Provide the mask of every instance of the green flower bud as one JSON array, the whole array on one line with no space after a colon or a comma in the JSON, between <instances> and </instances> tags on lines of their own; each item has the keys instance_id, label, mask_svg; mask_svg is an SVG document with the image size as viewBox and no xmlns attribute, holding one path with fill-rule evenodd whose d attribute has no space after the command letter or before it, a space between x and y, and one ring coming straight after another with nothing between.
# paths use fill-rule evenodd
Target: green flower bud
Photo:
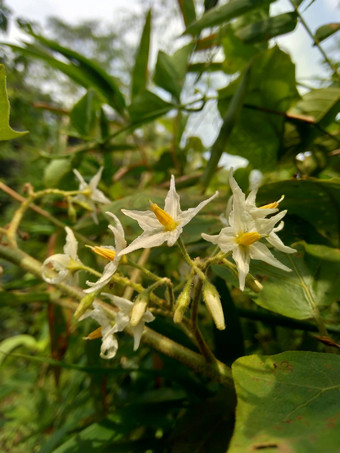
<instances>
[{"instance_id":1,"label":"green flower bud","mask_svg":"<svg viewBox=\"0 0 340 453\"><path fill-rule=\"evenodd\" d=\"M192 279L189 279L189 280L180 294L177 300L175 308L174 315L173 319L175 323L180 323L182 320L185 312L190 302L190 293L192 281Z\"/></svg>"},{"instance_id":2,"label":"green flower bud","mask_svg":"<svg viewBox=\"0 0 340 453\"><path fill-rule=\"evenodd\" d=\"M95 294L93 293L92 293L84 296L81 300L74 314L75 319L79 319L87 310L92 304L95 298Z\"/></svg>"},{"instance_id":3,"label":"green flower bud","mask_svg":"<svg viewBox=\"0 0 340 453\"><path fill-rule=\"evenodd\" d=\"M131 327L136 327L139 323L144 315L147 309L149 299L147 295L146 294L142 294L137 297L137 298L132 308L130 315L130 323Z\"/></svg>"},{"instance_id":4,"label":"green flower bud","mask_svg":"<svg viewBox=\"0 0 340 453\"><path fill-rule=\"evenodd\" d=\"M217 329L221 330L225 330L225 321L221 302L219 294L215 286L208 281L209 280L204 280L203 287L203 298L208 309L213 319Z\"/></svg>"},{"instance_id":5,"label":"green flower bud","mask_svg":"<svg viewBox=\"0 0 340 453\"><path fill-rule=\"evenodd\" d=\"M246 286L256 293L260 292L263 288L262 284L250 274L249 273L246 277Z\"/></svg>"}]
</instances>

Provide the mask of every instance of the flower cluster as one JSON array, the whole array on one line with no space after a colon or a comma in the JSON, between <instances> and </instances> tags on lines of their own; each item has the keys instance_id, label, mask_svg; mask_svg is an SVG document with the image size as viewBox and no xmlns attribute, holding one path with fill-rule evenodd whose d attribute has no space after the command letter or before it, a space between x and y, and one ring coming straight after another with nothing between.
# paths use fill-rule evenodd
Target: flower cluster
<instances>
[{"instance_id":1,"label":"flower cluster","mask_svg":"<svg viewBox=\"0 0 340 453\"><path fill-rule=\"evenodd\" d=\"M200 203L195 207L182 211L180 205L180 198L176 191L174 176L171 176L169 191L165 199L164 209L150 201L150 209L145 211L128 210L122 209L123 214L137 221L143 232L127 246L123 228L119 220L114 214L107 212L115 224L108 227L113 234L115 246L108 245L89 247L96 253L109 260L97 281L87 281L88 288L84 290L93 308L87 306L81 311L79 321L91 317L100 324L100 328L86 338L95 338L99 335L102 339L101 358L114 358L118 348L117 333L127 329L134 336L134 349L138 348L145 324L154 320L154 316L147 308L147 298L141 303L141 299L132 302L128 299L107 293L101 294L109 299L119 311L115 313L94 299L112 279L117 270L123 256L142 248L149 248L159 246L165 243L170 247L178 242L185 258L192 267L191 282L194 277L203 280L203 297L218 329L225 329L224 317L217 290L207 279L203 271L204 266L199 267L187 254L180 239L183 229L200 210L218 196L218 192ZM231 171L229 181L232 192L224 215L221 219L224 225L218 235L202 234L202 238L218 246L221 251L216 257L225 257L231 254L237 269L240 289L244 290L249 269L250 259L260 260L285 271L291 270L275 258L268 246L285 253L295 253L294 249L284 245L276 233L283 228L283 221L286 211L279 212L278 207L281 200L258 208L255 203L256 191L252 191L247 198L236 182ZM90 270L81 263L77 255L77 242L71 229L66 227L67 236L63 254L57 254L47 258L43 264L42 271L43 278L49 283L54 284L73 280L76 270ZM106 203L110 202L97 188L102 171L102 167L87 185L77 170L73 170L80 182L81 195L77 201L95 202ZM184 291L180 295L174 317L175 322L181 322L184 313L190 302L190 288L191 284L189 280ZM147 295L149 290L144 290Z\"/></svg>"}]
</instances>

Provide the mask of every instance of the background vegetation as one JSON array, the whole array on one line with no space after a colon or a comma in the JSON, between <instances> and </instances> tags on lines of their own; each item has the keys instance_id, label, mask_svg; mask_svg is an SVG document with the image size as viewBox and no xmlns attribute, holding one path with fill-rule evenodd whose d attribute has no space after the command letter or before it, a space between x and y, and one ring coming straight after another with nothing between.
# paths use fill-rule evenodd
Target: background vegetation
<instances>
[{"instance_id":1,"label":"background vegetation","mask_svg":"<svg viewBox=\"0 0 340 453\"><path fill-rule=\"evenodd\" d=\"M228 451L234 453L253 450L333 453L339 444L339 327L340 161L340 82L338 52L324 52L324 40L333 40L336 49L338 22L311 31L303 19L309 1L291 0L289 11L274 16L270 1L233 0L228 2L179 0L171 6L156 1L151 10L106 29L95 21L73 26L51 17L46 30L21 18L20 25L27 37L21 44L6 44L6 32L12 13L1 3L0 26L2 30L0 118L1 160L0 176L2 277L1 284L1 416L0 449L5 452L147 452ZM198 371L159 350L143 345L133 354L131 337L122 337L117 357L109 362L99 358L100 341L83 341L91 328L71 317L77 299L45 283L10 251L5 232L26 192L22 186L29 181L36 191L51 187L69 190L78 188L71 169L77 168L87 181L104 165L100 189L113 201L107 209L120 217L130 242L141 231L128 219L121 219L120 208L145 210L149 198L156 202L163 200L172 173L185 208L218 190L221 197L185 228L184 240L192 256L204 255L207 249L200 232L215 234L220 230L219 214L223 213L230 193L225 154L247 158L247 166L236 171L235 178L246 193L260 174L259 206L286 196L280 207L288 210L281 239L298 250L296 256L275 255L292 269L290 275L255 261L250 270L263 285L262 292L240 291L235 277L222 266L214 266L211 278L220 293L227 325L225 332L216 330L204 305L199 310L200 327L217 359L232 369L233 385ZM89 254L84 243L112 244L107 228L108 219L99 211L99 225L94 225L87 210L72 211L64 199L48 196L36 201L40 209L27 210L18 230L18 249L40 261L62 249L65 224L81 235L79 253L85 263L101 271L103 263ZM324 71L307 86L297 79L290 55L279 47L274 39L293 30L301 23L320 52ZM186 264L174 248L153 248L145 265L150 271L170 278L179 289ZM159 315L151 328L192 351L196 348L169 317ZM181 18L165 37L155 32L164 30L173 12ZM217 139L207 147L204 132L212 130ZM127 33L138 29L138 41L135 46ZM8 123L7 94L11 104L10 127Z\"/></svg>"}]
</instances>

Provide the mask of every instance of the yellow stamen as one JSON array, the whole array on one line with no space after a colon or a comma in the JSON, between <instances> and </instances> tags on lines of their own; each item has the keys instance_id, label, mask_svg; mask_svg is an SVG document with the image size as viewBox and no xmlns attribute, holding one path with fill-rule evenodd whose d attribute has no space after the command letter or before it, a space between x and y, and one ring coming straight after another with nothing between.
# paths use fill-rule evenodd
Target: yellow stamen
<instances>
[{"instance_id":1,"label":"yellow stamen","mask_svg":"<svg viewBox=\"0 0 340 453\"><path fill-rule=\"evenodd\" d=\"M89 335L85 338L88 340L92 340L97 339L102 337L101 327L98 327L97 329L88 334Z\"/></svg>"},{"instance_id":2,"label":"yellow stamen","mask_svg":"<svg viewBox=\"0 0 340 453\"><path fill-rule=\"evenodd\" d=\"M111 261L114 259L116 254L114 250L101 246L92 246L86 245L86 247L88 247L95 253Z\"/></svg>"},{"instance_id":3,"label":"yellow stamen","mask_svg":"<svg viewBox=\"0 0 340 453\"><path fill-rule=\"evenodd\" d=\"M283 194L280 199L278 201L267 204L260 207L260 209L274 209L278 207L280 202L286 197Z\"/></svg>"},{"instance_id":4,"label":"yellow stamen","mask_svg":"<svg viewBox=\"0 0 340 453\"><path fill-rule=\"evenodd\" d=\"M239 234L241 235L237 236L235 240L237 244L244 246L248 246L256 242L261 239L261 235L259 233L255 232L246 232L248 233Z\"/></svg>"},{"instance_id":5,"label":"yellow stamen","mask_svg":"<svg viewBox=\"0 0 340 453\"><path fill-rule=\"evenodd\" d=\"M163 225L166 231L171 231L175 230L178 225L178 223L166 212L162 209L156 204L150 201L150 207L151 209L154 213L159 222Z\"/></svg>"}]
</instances>

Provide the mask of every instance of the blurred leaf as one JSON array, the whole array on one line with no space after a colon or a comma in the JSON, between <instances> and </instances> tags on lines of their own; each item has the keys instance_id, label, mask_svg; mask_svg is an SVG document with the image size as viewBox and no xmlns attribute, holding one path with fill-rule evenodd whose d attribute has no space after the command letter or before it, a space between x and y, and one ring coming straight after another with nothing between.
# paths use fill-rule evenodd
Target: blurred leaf
<instances>
[{"instance_id":1,"label":"blurred leaf","mask_svg":"<svg viewBox=\"0 0 340 453\"><path fill-rule=\"evenodd\" d=\"M101 103L98 96L94 90L91 89L75 104L70 113L71 126L83 137L89 137L95 125L96 117L100 107Z\"/></svg>"},{"instance_id":2,"label":"blurred leaf","mask_svg":"<svg viewBox=\"0 0 340 453\"><path fill-rule=\"evenodd\" d=\"M188 27L192 22L196 20L196 16L195 5L193 0L177 0L184 22L185 26Z\"/></svg>"},{"instance_id":3,"label":"blurred leaf","mask_svg":"<svg viewBox=\"0 0 340 453\"><path fill-rule=\"evenodd\" d=\"M207 187L212 177L215 172L221 157L224 151L232 133L236 122L239 116L248 90L249 80L252 68L252 64L251 62L244 72L237 81L237 86L228 106L227 110L223 116L223 123L216 139L211 148L210 157L207 165L201 179L202 187Z\"/></svg>"},{"instance_id":4,"label":"blurred leaf","mask_svg":"<svg viewBox=\"0 0 340 453\"><path fill-rule=\"evenodd\" d=\"M27 131L23 132L19 132L15 131L9 126L10 106L7 93L6 86L6 81L5 66L0 63L0 140L10 140L21 136L27 134Z\"/></svg>"},{"instance_id":5,"label":"blurred leaf","mask_svg":"<svg viewBox=\"0 0 340 453\"><path fill-rule=\"evenodd\" d=\"M340 376L340 358L332 354L293 351L267 357L255 356L242 357L235 362L232 367L237 396L236 424L234 433L228 453L235 453L260 450L274 452L284 451L299 452L336 452L340 442L339 418Z\"/></svg>"},{"instance_id":6,"label":"blurred leaf","mask_svg":"<svg viewBox=\"0 0 340 453\"><path fill-rule=\"evenodd\" d=\"M146 90L148 77L148 64L150 44L151 24L151 8L147 13L143 30L141 38L138 49L136 54L134 67L132 72L131 89L131 99L135 98L139 94Z\"/></svg>"},{"instance_id":7,"label":"blurred leaf","mask_svg":"<svg viewBox=\"0 0 340 453\"><path fill-rule=\"evenodd\" d=\"M179 101L187 70L188 64L188 59L193 48L193 44L189 44L178 50L171 56L162 51L159 51L155 69L154 80L157 85L170 93Z\"/></svg>"},{"instance_id":8,"label":"blurred leaf","mask_svg":"<svg viewBox=\"0 0 340 453\"><path fill-rule=\"evenodd\" d=\"M253 57L246 96L244 100L244 104L226 147L224 151L234 155L239 155L247 159L253 168L265 171L272 169L277 162L283 130L284 116L275 114L274 112L285 112L300 97L296 88L295 75L295 66L288 55L277 47L273 47ZM218 109L223 117L231 102L231 98L235 92L238 85L238 79L219 91ZM286 75L282 79L282 74Z\"/></svg>"},{"instance_id":9,"label":"blurred leaf","mask_svg":"<svg viewBox=\"0 0 340 453\"><path fill-rule=\"evenodd\" d=\"M340 27L340 23L329 23L318 28L315 33L314 35L316 39L320 42L324 40L332 35L338 31L339 31ZM314 42L314 46L316 45Z\"/></svg>"},{"instance_id":10,"label":"blurred leaf","mask_svg":"<svg viewBox=\"0 0 340 453\"><path fill-rule=\"evenodd\" d=\"M293 107L289 109L288 113L293 114L310 116L314 118L315 122L325 126L331 118L332 121L339 111L340 103L340 88L334 87L325 88L315 89L303 95L301 100L298 101Z\"/></svg>"},{"instance_id":11,"label":"blurred leaf","mask_svg":"<svg viewBox=\"0 0 340 453\"><path fill-rule=\"evenodd\" d=\"M254 23L248 25L235 31L235 35L245 43L254 43L263 41L267 41L272 38L280 35L285 34L294 30L297 24L297 15L294 11L290 13L286 13L279 15Z\"/></svg>"},{"instance_id":12,"label":"blurred leaf","mask_svg":"<svg viewBox=\"0 0 340 453\"><path fill-rule=\"evenodd\" d=\"M72 164L70 159L55 159L50 162L46 167L44 173L44 183L45 187L57 187L60 181L66 174L70 172L72 168Z\"/></svg>"},{"instance_id":13,"label":"blurred leaf","mask_svg":"<svg viewBox=\"0 0 340 453\"><path fill-rule=\"evenodd\" d=\"M22 334L20 335L13 336L4 340L0 342L0 366L5 359L6 359L7 355L11 355L12 351L19 347L24 347L32 351L41 351L46 347L45 342L37 341L33 336L29 335Z\"/></svg>"},{"instance_id":14,"label":"blurred leaf","mask_svg":"<svg viewBox=\"0 0 340 453\"><path fill-rule=\"evenodd\" d=\"M140 124L148 122L153 120L169 112L174 106L174 105L165 101L159 97L155 94L149 91L145 91L139 95L134 98L132 102L128 108L132 122Z\"/></svg>"},{"instance_id":15,"label":"blurred leaf","mask_svg":"<svg viewBox=\"0 0 340 453\"><path fill-rule=\"evenodd\" d=\"M261 5L255 0L232 0L227 3L218 7L213 8L204 14L201 18L189 25L185 31L185 34L194 34L198 33L203 29L209 27L215 26L229 21L235 18L260 6L263 6L264 2L268 4L275 0L265 0L261 2Z\"/></svg>"},{"instance_id":16,"label":"blurred leaf","mask_svg":"<svg viewBox=\"0 0 340 453\"><path fill-rule=\"evenodd\" d=\"M94 423L76 434L60 446L54 450L54 453L68 453L72 450L72 453L99 453L108 451L107 447L112 446L117 439L121 438L119 427L116 423L108 420L104 420L99 423ZM113 449L109 451L114 451Z\"/></svg>"},{"instance_id":17,"label":"blurred leaf","mask_svg":"<svg viewBox=\"0 0 340 453\"><path fill-rule=\"evenodd\" d=\"M236 36L232 28L228 27L225 31L223 37L222 42L225 58L223 62L223 69L225 73L229 74L233 74L238 71L242 70L246 67L250 59L259 51L256 47L243 43L241 39Z\"/></svg>"}]
</instances>

